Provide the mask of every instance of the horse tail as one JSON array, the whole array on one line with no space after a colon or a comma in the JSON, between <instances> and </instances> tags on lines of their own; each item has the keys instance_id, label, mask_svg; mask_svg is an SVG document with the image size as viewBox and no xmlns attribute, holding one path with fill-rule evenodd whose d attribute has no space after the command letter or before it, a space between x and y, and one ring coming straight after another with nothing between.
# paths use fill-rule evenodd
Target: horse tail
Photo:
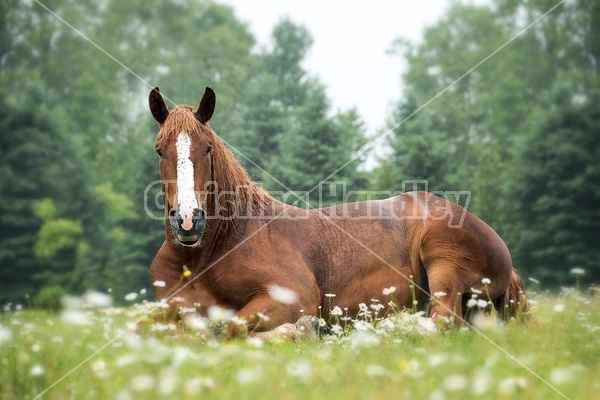
<instances>
[{"instance_id":1,"label":"horse tail","mask_svg":"<svg viewBox=\"0 0 600 400\"><path fill-rule=\"evenodd\" d=\"M495 307L502 319L507 320L513 319L524 322L526 314L529 310L526 294L525 293L523 281L514 268L513 267L509 284L509 285L506 291L495 303Z\"/></svg>"}]
</instances>

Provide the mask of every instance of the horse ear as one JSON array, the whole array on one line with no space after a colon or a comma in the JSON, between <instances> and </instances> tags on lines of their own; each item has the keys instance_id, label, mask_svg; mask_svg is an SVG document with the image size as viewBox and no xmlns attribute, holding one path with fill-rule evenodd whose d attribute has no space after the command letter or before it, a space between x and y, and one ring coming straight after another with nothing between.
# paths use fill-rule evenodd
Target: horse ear
<instances>
[{"instance_id":1,"label":"horse ear","mask_svg":"<svg viewBox=\"0 0 600 400\"><path fill-rule=\"evenodd\" d=\"M149 107L152 114L155 119L161 126L169 115L169 111L161 95L158 87L154 87L151 91L149 95Z\"/></svg>"},{"instance_id":2,"label":"horse ear","mask_svg":"<svg viewBox=\"0 0 600 400\"><path fill-rule=\"evenodd\" d=\"M214 91L210 88L206 86L205 92L200 103L199 107L195 113L196 117L202 124L206 124L210 119L213 115L216 103L216 96Z\"/></svg>"}]
</instances>

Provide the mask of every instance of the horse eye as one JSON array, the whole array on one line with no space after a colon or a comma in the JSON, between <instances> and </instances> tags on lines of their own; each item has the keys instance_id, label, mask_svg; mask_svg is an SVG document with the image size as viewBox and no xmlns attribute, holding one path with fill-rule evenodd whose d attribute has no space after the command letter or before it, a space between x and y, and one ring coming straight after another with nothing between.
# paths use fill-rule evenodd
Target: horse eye
<instances>
[{"instance_id":1,"label":"horse eye","mask_svg":"<svg viewBox=\"0 0 600 400\"><path fill-rule=\"evenodd\" d=\"M163 157L163 153L162 153L161 149L156 148L158 149L155 150L158 156L162 158Z\"/></svg>"},{"instance_id":2,"label":"horse eye","mask_svg":"<svg viewBox=\"0 0 600 400\"><path fill-rule=\"evenodd\" d=\"M212 145L209 145L206 150L206 155L210 154L210 153L212 149Z\"/></svg>"}]
</instances>

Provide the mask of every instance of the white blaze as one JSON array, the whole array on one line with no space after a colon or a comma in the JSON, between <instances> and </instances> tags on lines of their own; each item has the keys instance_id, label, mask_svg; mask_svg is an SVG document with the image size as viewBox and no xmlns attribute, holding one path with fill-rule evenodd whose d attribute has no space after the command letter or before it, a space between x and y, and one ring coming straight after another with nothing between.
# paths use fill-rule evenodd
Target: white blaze
<instances>
[{"instance_id":1,"label":"white blaze","mask_svg":"<svg viewBox=\"0 0 600 400\"><path fill-rule=\"evenodd\" d=\"M183 230L190 230L193 226L192 218L194 209L198 208L198 204L195 196L194 187L194 169L192 161L190 159L191 139L187 133L181 132L178 136L176 145L177 153L177 200L180 215L183 221L182 226Z\"/></svg>"}]
</instances>

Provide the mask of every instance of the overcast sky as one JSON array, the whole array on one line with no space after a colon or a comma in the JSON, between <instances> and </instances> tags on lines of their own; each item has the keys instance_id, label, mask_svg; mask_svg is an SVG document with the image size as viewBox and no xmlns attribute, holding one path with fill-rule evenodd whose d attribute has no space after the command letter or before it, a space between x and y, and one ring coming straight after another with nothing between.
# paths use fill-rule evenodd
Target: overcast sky
<instances>
[{"instance_id":1,"label":"overcast sky","mask_svg":"<svg viewBox=\"0 0 600 400\"><path fill-rule=\"evenodd\" d=\"M260 47L269 43L272 29L286 15L294 22L304 25L313 37L314 42L304 66L325 85L334 110L355 107L366 123L369 135L383 127L392 102L401 98L401 75L405 64L400 57L385 54L395 39L402 37L413 41L420 40L425 27L437 21L448 7L451 0L376 0L371 2L340 0L217 0L233 7L238 18L248 24Z\"/></svg>"}]
</instances>

